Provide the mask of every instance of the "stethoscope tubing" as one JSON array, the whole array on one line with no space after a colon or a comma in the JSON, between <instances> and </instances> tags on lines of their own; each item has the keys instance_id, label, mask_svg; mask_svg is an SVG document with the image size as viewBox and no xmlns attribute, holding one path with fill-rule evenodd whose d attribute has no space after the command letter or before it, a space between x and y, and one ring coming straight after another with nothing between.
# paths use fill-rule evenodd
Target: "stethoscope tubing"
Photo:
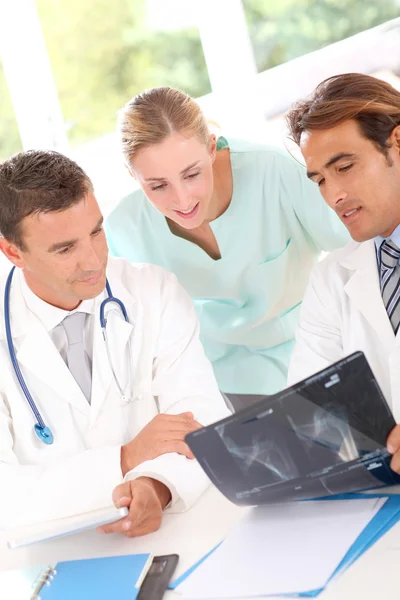
<instances>
[{"instance_id":1,"label":"stethoscope tubing","mask_svg":"<svg viewBox=\"0 0 400 600\"><path fill-rule=\"evenodd\" d=\"M15 265L11 270L7 279L5 290L4 307L5 323L6 337L10 358L21 388L26 398L40 428L45 428L45 424L37 407L29 391L21 371L17 360L11 332L11 321L9 309L10 307L10 290L13 276L15 269Z\"/></svg>"},{"instance_id":2,"label":"stethoscope tubing","mask_svg":"<svg viewBox=\"0 0 400 600\"><path fill-rule=\"evenodd\" d=\"M105 330L106 328L106 324L107 320L105 316L105 308L107 304L113 302L117 304L120 308L123 314L125 321L129 323L129 321L126 309L122 301L117 298L113 296L108 280L106 280L106 289L109 297L102 301L100 308L100 324L102 329Z\"/></svg>"},{"instance_id":3,"label":"stethoscope tubing","mask_svg":"<svg viewBox=\"0 0 400 600\"><path fill-rule=\"evenodd\" d=\"M10 357L13 368L21 388L36 420L34 427L35 433L42 442L49 445L53 443L54 439L53 435L49 427L47 427L30 393L25 381L18 363L12 338L11 328L10 307L10 292L13 275L15 270L15 265L10 271L6 283L4 295L4 317L7 343ZM119 383L114 370L108 346L106 328L107 320L105 316L105 307L112 302L117 304L121 310L125 321L129 324L129 320L125 306L121 300L113 296L108 280L106 280L106 289L108 297L101 302L100 309L100 323L103 333L104 340L106 344L108 358L112 372L114 378L121 394L124 396L123 391Z\"/></svg>"}]
</instances>

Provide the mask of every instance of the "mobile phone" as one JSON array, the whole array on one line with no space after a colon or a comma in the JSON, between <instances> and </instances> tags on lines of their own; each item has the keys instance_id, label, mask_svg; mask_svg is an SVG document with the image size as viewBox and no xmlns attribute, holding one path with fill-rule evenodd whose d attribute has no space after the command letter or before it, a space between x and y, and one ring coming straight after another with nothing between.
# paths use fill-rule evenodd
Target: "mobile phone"
<instances>
[{"instance_id":1,"label":"mobile phone","mask_svg":"<svg viewBox=\"0 0 400 600\"><path fill-rule=\"evenodd\" d=\"M157 556L153 558L153 561L142 584L136 600L161 600L169 584L178 562L179 558L178 554L171 554L169 555Z\"/></svg>"}]
</instances>

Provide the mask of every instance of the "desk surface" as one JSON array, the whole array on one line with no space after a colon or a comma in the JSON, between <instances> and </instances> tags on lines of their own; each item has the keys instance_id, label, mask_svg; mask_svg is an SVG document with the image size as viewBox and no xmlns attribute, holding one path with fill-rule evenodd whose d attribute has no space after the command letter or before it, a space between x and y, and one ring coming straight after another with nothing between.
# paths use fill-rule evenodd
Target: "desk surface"
<instances>
[{"instance_id":1,"label":"desk surface","mask_svg":"<svg viewBox=\"0 0 400 600\"><path fill-rule=\"evenodd\" d=\"M4 534L0 533L0 570L21 569L32 565L49 564L65 560L145 552L156 554L179 553L180 561L176 573L177 577L225 537L229 530L243 515L246 509L236 507L223 497L215 488L211 487L191 510L183 514L165 515L162 526L157 532L140 538L128 539L118 535L104 535L91 531L26 548L11 551L7 549ZM400 562L400 523L398 523L351 567L325 590L318 598L322 600L377 600L382 598L389 599L398 597L400 585L398 574ZM176 600L181 597L174 592L167 592L164 600ZM2 589L0 576L0 598L7 598ZM12 600L27 600L22 597L18 598Z\"/></svg>"}]
</instances>

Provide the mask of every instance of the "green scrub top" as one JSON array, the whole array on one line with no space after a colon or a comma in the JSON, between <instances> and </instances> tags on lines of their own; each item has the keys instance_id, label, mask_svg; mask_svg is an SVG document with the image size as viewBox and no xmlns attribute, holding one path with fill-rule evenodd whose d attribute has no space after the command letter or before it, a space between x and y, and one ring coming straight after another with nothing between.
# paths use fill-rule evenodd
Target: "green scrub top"
<instances>
[{"instance_id":1,"label":"green scrub top","mask_svg":"<svg viewBox=\"0 0 400 600\"><path fill-rule=\"evenodd\" d=\"M289 361L293 346L295 329L299 316L299 310L311 269L323 250L327 251L345 245L349 239L347 231L336 215L324 202L315 183L309 181L302 166L279 149L239 140L220 138L218 147L229 146L233 178L233 193L230 205L222 215L210 223L221 253L221 259L215 261L199 246L172 234L164 216L153 207L141 190L137 190L122 200L107 219L106 229L110 252L115 256L122 256L133 262L147 262L159 265L174 273L192 298L200 321L201 339L207 356L211 360L220 389L226 393L272 394L285 387Z\"/></svg>"}]
</instances>

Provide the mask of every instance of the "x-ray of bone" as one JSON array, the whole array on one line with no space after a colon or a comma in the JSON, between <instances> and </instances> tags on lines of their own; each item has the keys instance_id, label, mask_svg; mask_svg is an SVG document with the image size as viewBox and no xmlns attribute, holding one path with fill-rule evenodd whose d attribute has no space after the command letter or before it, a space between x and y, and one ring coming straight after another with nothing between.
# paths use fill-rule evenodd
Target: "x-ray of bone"
<instances>
[{"instance_id":1,"label":"x-ray of bone","mask_svg":"<svg viewBox=\"0 0 400 600\"><path fill-rule=\"evenodd\" d=\"M311 421L299 425L295 423L292 416L288 414L288 419L297 435L302 441L305 448L311 452L313 447L317 444L325 447L331 449L341 462L347 462L359 458L359 451L356 444L349 424L345 415L341 417L335 415L332 411L333 407L328 406L326 410L317 407L311 417Z\"/></svg>"},{"instance_id":2,"label":"x-ray of bone","mask_svg":"<svg viewBox=\"0 0 400 600\"><path fill-rule=\"evenodd\" d=\"M267 397L228 418L188 435L186 440L208 476L227 497L237 504L247 505L318 497L400 483L400 477L390 469L390 456L386 449L386 438L396 423L363 354L356 353L312 377L275 395Z\"/></svg>"},{"instance_id":3,"label":"x-ray of bone","mask_svg":"<svg viewBox=\"0 0 400 600\"><path fill-rule=\"evenodd\" d=\"M318 471L328 466L332 467L359 458L359 452L345 414L340 417L334 413L320 408L301 398L297 398L295 402L280 400L267 410L261 412L256 418L239 420L216 427L216 432L243 475L252 478L259 478L264 488L282 482L296 479L304 475L306 471Z\"/></svg>"},{"instance_id":4,"label":"x-ray of bone","mask_svg":"<svg viewBox=\"0 0 400 600\"><path fill-rule=\"evenodd\" d=\"M287 448L286 448L276 440L273 430L267 434L259 432L251 436L247 443L240 443L229 435L225 435L224 426L221 427L218 432L222 440L232 457L236 459L244 475L248 474L251 468L258 464L265 468L265 484L267 479L271 483L293 479L299 475L298 469Z\"/></svg>"}]
</instances>

